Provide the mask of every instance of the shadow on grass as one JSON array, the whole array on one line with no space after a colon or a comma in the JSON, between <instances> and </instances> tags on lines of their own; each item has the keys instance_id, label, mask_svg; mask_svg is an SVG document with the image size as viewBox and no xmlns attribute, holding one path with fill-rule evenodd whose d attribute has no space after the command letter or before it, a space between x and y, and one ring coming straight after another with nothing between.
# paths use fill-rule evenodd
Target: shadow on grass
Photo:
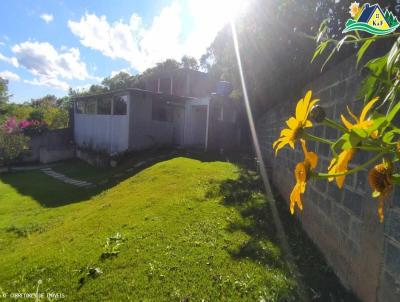
<instances>
[{"instance_id":1,"label":"shadow on grass","mask_svg":"<svg viewBox=\"0 0 400 302\"><path fill-rule=\"evenodd\" d=\"M258 263L272 267L284 268L285 264L276 241L276 233L272 221L272 216L268 206L262 193L262 183L258 175L254 172L241 168L239 177L234 180L227 180L221 183L218 190L214 192L210 192L209 196L212 194L221 196L223 204L230 207L234 207L241 214L241 219L231 222L227 229L230 231L242 231L249 235L251 238L238 248L240 249L230 251L231 256L238 259L243 258L250 259Z\"/></svg>"},{"instance_id":2,"label":"shadow on grass","mask_svg":"<svg viewBox=\"0 0 400 302\"><path fill-rule=\"evenodd\" d=\"M227 229L232 231L240 230L248 234L251 238L237 250L230 252L233 258L244 258L273 267L287 267L277 243L276 232L268 202L265 199L263 184L257 173L242 169L237 180L229 180L219 184L219 188L210 194L221 196L223 202L226 206L235 207L243 217L240 221L232 222ZM275 198L277 202L278 208L291 248L311 301L332 301L355 302L359 300L341 284L322 254L302 229L299 221L289 213L288 206L281 196L276 194Z\"/></svg>"},{"instance_id":3,"label":"shadow on grass","mask_svg":"<svg viewBox=\"0 0 400 302\"><path fill-rule=\"evenodd\" d=\"M115 186L126 179L159 162L170 159L177 155L171 154L171 150L149 151L146 153L138 153L137 156L127 159L119 166L115 168L95 168L78 159L70 160L56 164L52 167L55 171L77 180L82 180L90 182L95 185L91 187L83 188L64 183L49 176L38 170L15 172L0 174L0 181L5 184L12 186L20 195L29 196L40 204L45 207L57 207L84 201L88 201L92 197ZM140 162L144 163L139 166L135 167L135 165Z\"/></svg>"}]
</instances>

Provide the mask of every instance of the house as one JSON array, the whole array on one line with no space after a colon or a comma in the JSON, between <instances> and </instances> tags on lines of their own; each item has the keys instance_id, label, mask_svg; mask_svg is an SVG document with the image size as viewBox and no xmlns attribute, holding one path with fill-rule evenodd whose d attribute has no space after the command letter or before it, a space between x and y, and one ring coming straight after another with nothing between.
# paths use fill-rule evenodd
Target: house
<instances>
[{"instance_id":1,"label":"house","mask_svg":"<svg viewBox=\"0 0 400 302\"><path fill-rule=\"evenodd\" d=\"M146 80L146 89L129 88L106 93L79 97L75 98L74 115L74 138L78 147L107 152L113 154L134 150L141 150L157 146L170 146L197 147L205 150L214 149L218 150L232 148L238 145L242 134L239 120L242 110L240 105L229 98L229 85L223 82L218 85L219 93L212 93L213 88L208 75L202 72L188 69L179 69L174 71L161 73Z\"/></svg>"},{"instance_id":2,"label":"house","mask_svg":"<svg viewBox=\"0 0 400 302\"><path fill-rule=\"evenodd\" d=\"M386 30L390 28L390 27L381 8L378 4L373 5L367 4L366 3L362 13L358 19L358 22L362 22L366 23L375 28L382 30Z\"/></svg>"}]
</instances>

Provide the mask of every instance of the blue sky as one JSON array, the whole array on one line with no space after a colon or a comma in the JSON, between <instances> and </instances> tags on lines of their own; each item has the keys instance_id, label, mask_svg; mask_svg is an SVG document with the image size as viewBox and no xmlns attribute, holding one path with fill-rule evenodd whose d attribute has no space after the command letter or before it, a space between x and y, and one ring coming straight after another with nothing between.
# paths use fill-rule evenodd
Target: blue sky
<instances>
[{"instance_id":1,"label":"blue sky","mask_svg":"<svg viewBox=\"0 0 400 302\"><path fill-rule=\"evenodd\" d=\"M68 87L83 88L95 83L100 83L101 79L122 70L135 74L167 58L180 59L185 53L200 58L217 33L228 20L225 16L239 11L242 5L239 0L117 0L113 1L103 0L90 1L86 0L40 0L36 1L20 0L0 1L0 77L9 79L9 88L13 102L22 102L48 94L60 96L66 95ZM229 12L221 15L222 10Z\"/></svg>"}]
</instances>

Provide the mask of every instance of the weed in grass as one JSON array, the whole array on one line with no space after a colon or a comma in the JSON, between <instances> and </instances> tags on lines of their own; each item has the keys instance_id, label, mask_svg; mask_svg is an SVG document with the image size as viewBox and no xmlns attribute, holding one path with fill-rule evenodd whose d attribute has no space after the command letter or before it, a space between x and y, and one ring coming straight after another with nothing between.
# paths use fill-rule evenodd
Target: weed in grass
<instances>
[{"instance_id":1,"label":"weed in grass","mask_svg":"<svg viewBox=\"0 0 400 302\"><path fill-rule=\"evenodd\" d=\"M106 243L104 246L103 251L100 257L101 261L116 256L120 253L120 247L124 242L126 239L122 237L122 236L118 231L114 236L108 237Z\"/></svg>"},{"instance_id":2,"label":"weed in grass","mask_svg":"<svg viewBox=\"0 0 400 302\"><path fill-rule=\"evenodd\" d=\"M6 232L13 233L18 237L29 237L29 235L36 232L41 233L45 231L45 227L42 226L38 224L29 224L27 225L22 227L18 227L14 225L9 226L11 227L6 228Z\"/></svg>"},{"instance_id":3,"label":"weed in grass","mask_svg":"<svg viewBox=\"0 0 400 302\"><path fill-rule=\"evenodd\" d=\"M87 282L88 279L94 279L101 275L103 273L100 268L88 266L87 266L77 270L79 278L78 281L78 285L79 283L78 289L81 289L83 285Z\"/></svg>"}]
</instances>

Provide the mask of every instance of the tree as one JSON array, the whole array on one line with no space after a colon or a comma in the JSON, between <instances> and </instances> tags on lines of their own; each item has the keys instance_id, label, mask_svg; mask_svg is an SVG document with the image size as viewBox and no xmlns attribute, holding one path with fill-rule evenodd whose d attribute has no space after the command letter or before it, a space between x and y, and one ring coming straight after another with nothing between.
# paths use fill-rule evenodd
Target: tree
<instances>
[{"instance_id":1,"label":"tree","mask_svg":"<svg viewBox=\"0 0 400 302\"><path fill-rule=\"evenodd\" d=\"M31 106L34 108L40 108L53 107L57 106L57 97L54 95L47 95L43 97L36 99L31 99Z\"/></svg>"},{"instance_id":2,"label":"tree","mask_svg":"<svg viewBox=\"0 0 400 302\"><path fill-rule=\"evenodd\" d=\"M189 56L186 55L182 57L181 61L182 63L182 67L194 70L199 70L200 66L198 60L196 58Z\"/></svg>"},{"instance_id":3,"label":"tree","mask_svg":"<svg viewBox=\"0 0 400 302\"><path fill-rule=\"evenodd\" d=\"M102 85L106 87L109 90L116 90L121 89L130 88L134 87L138 80L138 76L133 76L126 72L122 71L112 77L108 77L106 78L102 81Z\"/></svg>"},{"instance_id":4,"label":"tree","mask_svg":"<svg viewBox=\"0 0 400 302\"><path fill-rule=\"evenodd\" d=\"M9 95L8 94L8 80L1 78L0 79L0 105L2 105L8 102Z\"/></svg>"}]
</instances>

